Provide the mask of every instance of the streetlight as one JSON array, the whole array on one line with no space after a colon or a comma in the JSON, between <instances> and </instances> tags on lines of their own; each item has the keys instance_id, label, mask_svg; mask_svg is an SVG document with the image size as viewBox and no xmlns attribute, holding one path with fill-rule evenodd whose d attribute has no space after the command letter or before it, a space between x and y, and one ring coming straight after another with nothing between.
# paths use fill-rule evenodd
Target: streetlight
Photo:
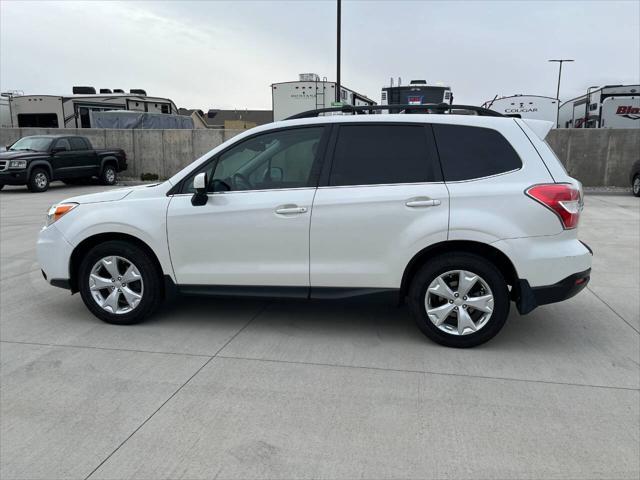
<instances>
[{"instance_id":1,"label":"streetlight","mask_svg":"<svg viewBox=\"0 0 640 480\"><path fill-rule=\"evenodd\" d=\"M558 62L559 64L559 71L557 89L557 93L556 98L558 102L557 114L556 121L556 127L559 127L559 115L560 101L559 96L561 76L562 70L562 66L563 62L572 62L575 60L571 59L550 59L549 62Z\"/></svg>"},{"instance_id":2,"label":"streetlight","mask_svg":"<svg viewBox=\"0 0 640 480\"><path fill-rule=\"evenodd\" d=\"M596 89L599 87L597 86L591 86L587 88L586 102L585 111L585 117L582 128L588 128L589 115L590 101L590 94L592 89Z\"/></svg>"},{"instance_id":3,"label":"streetlight","mask_svg":"<svg viewBox=\"0 0 640 480\"><path fill-rule=\"evenodd\" d=\"M336 83L335 98L335 102L341 102L341 80L340 76L341 44L341 0L337 0L337 60Z\"/></svg>"}]
</instances>

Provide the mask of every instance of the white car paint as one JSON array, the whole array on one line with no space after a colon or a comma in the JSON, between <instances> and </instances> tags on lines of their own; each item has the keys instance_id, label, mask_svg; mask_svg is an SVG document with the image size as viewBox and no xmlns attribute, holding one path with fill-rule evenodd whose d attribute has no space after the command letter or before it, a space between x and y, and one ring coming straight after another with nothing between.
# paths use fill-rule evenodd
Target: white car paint
<instances>
[{"instance_id":1,"label":"white car paint","mask_svg":"<svg viewBox=\"0 0 640 480\"><path fill-rule=\"evenodd\" d=\"M107 233L121 233L133 236L147 244L157 257L163 272L179 285L297 286L399 288L404 270L415 254L430 245L451 240L467 240L494 246L506 254L516 268L518 277L528 279L532 286L553 284L568 275L586 270L592 262L588 250L577 240L577 230L563 230L555 214L526 196L524 190L534 184L556 182L579 183L568 176L542 138L545 129L542 125L516 119L462 115L364 115L360 116L331 116L279 122L254 128L224 143L179 172L166 182L155 186L111 191L68 199L80 205L49 227L43 228L38 241L38 260L48 279L70 279L69 262L72 249L91 236ZM436 123L477 126L498 130L513 145L524 163L522 169L486 178L460 182L366 186L306 188L218 193L210 194L206 206L193 207L190 195L166 196L170 189L214 155L256 133L289 126L358 122L382 122ZM408 201L438 200L439 205L415 208L405 205ZM278 214L275 210L286 205L307 209L295 214Z\"/></svg>"}]
</instances>

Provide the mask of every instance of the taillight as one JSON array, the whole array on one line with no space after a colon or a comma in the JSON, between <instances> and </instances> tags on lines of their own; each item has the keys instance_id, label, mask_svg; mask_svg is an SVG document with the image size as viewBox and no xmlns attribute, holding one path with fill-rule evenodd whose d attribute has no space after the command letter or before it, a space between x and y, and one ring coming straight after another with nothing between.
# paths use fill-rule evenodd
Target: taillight
<instances>
[{"instance_id":1,"label":"taillight","mask_svg":"<svg viewBox=\"0 0 640 480\"><path fill-rule=\"evenodd\" d=\"M528 188L525 192L527 195L551 210L558 216L564 229L572 229L577 227L582 206L582 202L580 196L580 192L577 188L570 184L539 184Z\"/></svg>"}]
</instances>

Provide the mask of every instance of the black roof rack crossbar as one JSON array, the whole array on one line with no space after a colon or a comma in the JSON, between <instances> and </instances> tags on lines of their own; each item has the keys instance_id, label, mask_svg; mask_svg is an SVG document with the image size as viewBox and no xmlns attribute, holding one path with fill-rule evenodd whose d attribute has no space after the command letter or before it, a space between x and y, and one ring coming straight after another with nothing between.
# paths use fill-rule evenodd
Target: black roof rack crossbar
<instances>
[{"instance_id":1,"label":"black roof rack crossbar","mask_svg":"<svg viewBox=\"0 0 640 480\"><path fill-rule=\"evenodd\" d=\"M437 104L434 103L430 104L405 104L383 105L357 106L347 105L335 107L311 110L296 114L285 119L288 120L316 117L324 113L339 113L361 114L372 113L376 111L389 110L395 110L401 113L442 113L446 111L461 110L476 112L480 116L504 117L504 115L492 110L481 107L468 105L452 105L444 103Z\"/></svg>"}]
</instances>

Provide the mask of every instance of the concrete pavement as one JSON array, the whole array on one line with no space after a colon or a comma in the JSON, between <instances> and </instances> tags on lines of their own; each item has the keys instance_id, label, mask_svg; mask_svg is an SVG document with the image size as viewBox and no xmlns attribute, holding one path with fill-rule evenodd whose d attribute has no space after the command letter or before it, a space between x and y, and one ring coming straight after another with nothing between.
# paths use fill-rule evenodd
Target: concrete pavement
<instances>
[{"instance_id":1,"label":"concrete pavement","mask_svg":"<svg viewBox=\"0 0 640 480\"><path fill-rule=\"evenodd\" d=\"M319 302L181 298L144 324L125 328L104 324L88 313L79 297L46 285L35 262L35 238L50 204L70 196L104 188L55 186L45 194L31 194L23 189L5 187L0 196L0 477L4 479L94 478L98 479L223 478L638 478L640 444L640 201L629 195L588 195L579 235L595 250L592 280L587 290L565 303L544 307L523 318L513 309L504 331L486 345L470 350L452 350L430 343L414 326L407 311L392 304L362 300Z\"/></svg>"}]
</instances>

